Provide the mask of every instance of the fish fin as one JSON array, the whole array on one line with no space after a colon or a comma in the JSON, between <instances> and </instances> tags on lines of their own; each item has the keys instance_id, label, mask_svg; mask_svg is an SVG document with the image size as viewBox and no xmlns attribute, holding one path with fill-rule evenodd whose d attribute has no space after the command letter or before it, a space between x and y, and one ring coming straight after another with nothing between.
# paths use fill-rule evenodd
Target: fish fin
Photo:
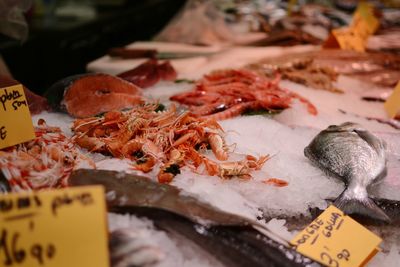
<instances>
[{"instance_id":1,"label":"fish fin","mask_svg":"<svg viewBox=\"0 0 400 267\"><path fill-rule=\"evenodd\" d=\"M382 209L378 207L372 199L368 198L358 199L350 198L346 197L345 191L334 201L336 202L332 203L346 214L352 214L354 213L359 214L373 218L379 220L386 222L390 222L392 220L388 216Z\"/></svg>"}]
</instances>

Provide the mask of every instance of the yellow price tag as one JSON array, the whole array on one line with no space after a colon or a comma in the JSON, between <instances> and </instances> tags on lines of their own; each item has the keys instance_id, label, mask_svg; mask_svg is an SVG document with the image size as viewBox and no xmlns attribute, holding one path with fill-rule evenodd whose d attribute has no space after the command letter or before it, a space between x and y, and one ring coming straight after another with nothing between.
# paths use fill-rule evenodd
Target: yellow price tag
<instances>
[{"instance_id":1,"label":"yellow price tag","mask_svg":"<svg viewBox=\"0 0 400 267\"><path fill-rule=\"evenodd\" d=\"M287 6L287 15L290 16L291 16L294 6L297 4L297 0L289 0L289 2Z\"/></svg>"},{"instance_id":2,"label":"yellow price tag","mask_svg":"<svg viewBox=\"0 0 400 267\"><path fill-rule=\"evenodd\" d=\"M400 81L399 81L393 92L386 101L384 105L384 107L386 111L392 119L393 118L397 116L395 115L400 115Z\"/></svg>"},{"instance_id":3,"label":"yellow price tag","mask_svg":"<svg viewBox=\"0 0 400 267\"><path fill-rule=\"evenodd\" d=\"M6 147L21 143L35 138L34 128L33 127L27 100L26 99L22 85L15 85L4 88L0 88L0 149Z\"/></svg>"},{"instance_id":4,"label":"yellow price tag","mask_svg":"<svg viewBox=\"0 0 400 267\"><path fill-rule=\"evenodd\" d=\"M359 35L355 32L353 28L340 28L338 29L332 30L332 33L341 48L345 50L352 50L362 52L366 51L365 50L365 43L364 45L365 40Z\"/></svg>"},{"instance_id":5,"label":"yellow price tag","mask_svg":"<svg viewBox=\"0 0 400 267\"><path fill-rule=\"evenodd\" d=\"M55 267L88 266L109 267L109 258L107 246L106 221L104 190L101 186L90 186L58 190L19 194L0 195L0 266L34 267L38 266Z\"/></svg>"},{"instance_id":6,"label":"yellow price tag","mask_svg":"<svg viewBox=\"0 0 400 267\"><path fill-rule=\"evenodd\" d=\"M362 27L366 27L370 35L372 34L378 29L379 25L379 20L375 17L372 5L366 2L361 1L358 5L354 15L353 18L353 22L351 23L355 24L357 19L358 20L362 20L366 23Z\"/></svg>"},{"instance_id":7,"label":"yellow price tag","mask_svg":"<svg viewBox=\"0 0 400 267\"><path fill-rule=\"evenodd\" d=\"M381 239L335 207L331 205L317 218L293 239L290 243L295 246L297 251L304 255L309 257L327 266L340 267L349 267L362 266L378 252L377 246L383 241Z\"/></svg>"},{"instance_id":8,"label":"yellow price tag","mask_svg":"<svg viewBox=\"0 0 400 267\"><path fill-rule=\"evenodd\" d=\"M368 27L368 22L364 19L358 14L355 14L353 18L353 22L351 27L355 34L358 35L363 41L364 44L368 38L373 32L369 26Z\"/></svg>"},{"instance_id":9,"label":"yellow price tag","mask_svg":"<svg viewBox=\"0 0 400 267\"><path fill-rule=\"evenodd\" d=\"M359 52L364 52L365 50L366 42L369 36L373 34L377 30L379 26L379 21L374 15L372 6L364 2L360 2L355 13L354 13L352 22L350 26L342 28L332 30L332 38L331 35L325 43L323 47L340 47L341 49L358 51Z\"/></svg>"}]
</instances>

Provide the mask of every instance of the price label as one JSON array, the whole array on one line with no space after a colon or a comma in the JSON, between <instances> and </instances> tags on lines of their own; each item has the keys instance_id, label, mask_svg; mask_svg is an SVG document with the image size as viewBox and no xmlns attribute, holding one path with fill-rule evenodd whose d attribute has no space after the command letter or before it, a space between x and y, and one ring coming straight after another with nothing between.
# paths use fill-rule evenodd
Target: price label
<instances>
[{"instance_id":1,"label":"price label","mask_svg":"<svg viewBox=\"0 0 400 267\"><path fill-rule=\"evenodd\" d=\"M289 2L287 6L287 16L291 16L292 13L295 6L296 6L297 2L297 0L289 0Z\"/></svg>"},{"instance_id":2,"label":"price label","mask_svg":"<svg viewBox=\"0 0 400 267\"><path fill-rule=\"evenodd\" d=\"M345 50L352 50L362 52L366 51L365 50L365 46L364 44L365 40L352 28L342 28L338 29L332 30L332 33L341 48Z\"/></svg>"},{"instance_id":3,"label":"price label","mask_svg":"<svg viewBox=\"0 0 400 267\"><path fill-rule=\"evenodd\" d=\"M0 266L14 266L25 267L46 266L53 267L89 266L104 267L109 266L109 259L107 246L106 221L104 190L102 186L91 186L33 193L0 195Z\"/></svg>"},{"instance_id":4,"label":"price label","mask_svg":"<svg viewBox=\"0 0 400 267\"><path fill-rule=\"evenodd\" d=\"M399 81L393 92L386 101L384 105L384 107L389 116L392 118L396 117L396 115L400 116L400 81Z\"/></svg>"},{"instance_id":5,"label":"price label","mask_svg":"<svg viewBox=\"0 0 400 267\"><path fill-rule=\"evenodd\" d=\"M361 266L365 264L379 251L378 246L382 241L381 239L335 207L331 205L317 218L293 239L290 243L295 246L297 251L327 266L338 267L348 267Z\"/></svg>"},{"instance_id":6,"label":"price label","mask_svg":"<svg viewBox=\"0 0 400 267\"><path fill-rule=\"evenodd\" d=\"M357 22L357 20L361 20L365 22L365 24L360 27L365 27L369 33L370 34L372 34L378 29L379 25L379 20L375 17L374 12L373 6L370 4L366 2L362 1L360 1L354 14L352 23L356 28Z\"/></svg>"},{"instance_id":7,"label":"price label","mask_svg":"<svg viewBox=\"0 0 400 267\"><path fill-rule=\"evenodd\" d=\"M34 139L35 135L31 117L27 101L25 97L23 88L20 84L4 88L0 88L0 149Z\"/></svg>"},{"instance_id":8,"label":"price label","mask_svg":"<svg viewBox=\"0 0 400 267\"><path fill-rule=\"evenodd\" d=\"M332 33L325 42L323 46L327 48L335 48L339 47L345 50L352 50L361 52L365 51L366 42L369 36L373 34L377 30L379 26L379 21L374 15L373 11L373 7L369 4L364 2L360 2L355 13L354 13L352 22L350 26L342 28L332 30Z\"/></svg>"}]
</instances>

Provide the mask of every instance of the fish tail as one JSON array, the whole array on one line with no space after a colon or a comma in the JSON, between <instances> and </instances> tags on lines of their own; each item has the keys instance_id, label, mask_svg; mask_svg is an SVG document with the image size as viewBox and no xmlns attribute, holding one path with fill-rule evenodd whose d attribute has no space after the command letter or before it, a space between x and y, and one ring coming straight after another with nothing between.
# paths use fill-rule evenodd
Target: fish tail
<instances>
[{"instance_id":1,"label":"fish tail","mask_svg":"<svg viewBox=\"0 0 400 267\"><path fill-rule=\"evenodd\" d=\"M346 196L345 191L337 198L333 204L342 211L346 214L350 214L354 213L363 215L368 216L372 218L386 222L390 222L391 220L385 212L381 208L377 206L373 200L367 197L359 199L357 198L350 198Z\"/></svg>"}]
</instances>

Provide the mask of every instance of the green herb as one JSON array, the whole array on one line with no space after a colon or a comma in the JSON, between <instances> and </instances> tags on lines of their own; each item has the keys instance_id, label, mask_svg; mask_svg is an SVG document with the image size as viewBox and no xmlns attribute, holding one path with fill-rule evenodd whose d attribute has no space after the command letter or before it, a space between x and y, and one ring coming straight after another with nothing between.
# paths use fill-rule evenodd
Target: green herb
<instances>
[{"instance_id":1,"label":"green herb","mask_svg":"<svg viewBox=\"0 0 400 267\"><path fill-rule=\"evenodd\" d=\"M242 113L242 115L246 116L261 115L274 115L278 114L283 110L270 110L261 109L257 110L249 110Z\"/></svg>"},{"instance_id":2,"label":"green herb","mask_svg":"<svg viewBox=\"0 0 400 267\"><path fill-rule=\"evenodd\" d=\"M155 108L155 112L164 111L165 109L165 105L164 105L160 103L159 103L156 109Z\"/></svg>"},{"instance_id":3,"label":"green herb","mask_svg":"<svg viewBox=\"0 0 400 267\"><path fill-rule=\"evenodd\" d=\"M174 175L174 176L181 173L180 170L180 166L177 164L171 164L170 166L165 169L166 174L167 173L170 173Z\"/></svg>"},{"instance_id":4,"label":"green herb","mask_svg":"<svg viewBox=\"0 0 400 267\"><path fill-rule=\"evenodd\" d=\"M138 164L142 164L146 163L148 159L147 158L141 150L138 150L134 152L133 151L132 156L133 156L137 159L136 162Z\"/></svg>"},{"instance_id":5,"label":"green herb","mask_svg":"<svg viewBox=\"0 0 400 267\"><path fill-rule=\"evenodd\" d=\"M93 116L99 118L105 117L103 116L107 113L106 112L102 112L104 113L100 113Z\"/></svg>"},{"instance_id":6,"label":"green herb","mask_svg":"<svg viewBox=\"0 0 400 267\"><path fill-rule=\"evenodd\" d=\"M186 79L178 79L173 82L175 83L194 83L195 81L194 80Z\"/></svg>"},{"instance_id":7,"label":"green herb","mask_svg":"<svg viewBox=\"0 0 400 267\"><path fill-rule=\"evenodd\" d=\"M147 162L147 159L145 158L141 158L137 160L136 161L136 162L138 165L143 164Z\"/></svg>"}]
</instances>

